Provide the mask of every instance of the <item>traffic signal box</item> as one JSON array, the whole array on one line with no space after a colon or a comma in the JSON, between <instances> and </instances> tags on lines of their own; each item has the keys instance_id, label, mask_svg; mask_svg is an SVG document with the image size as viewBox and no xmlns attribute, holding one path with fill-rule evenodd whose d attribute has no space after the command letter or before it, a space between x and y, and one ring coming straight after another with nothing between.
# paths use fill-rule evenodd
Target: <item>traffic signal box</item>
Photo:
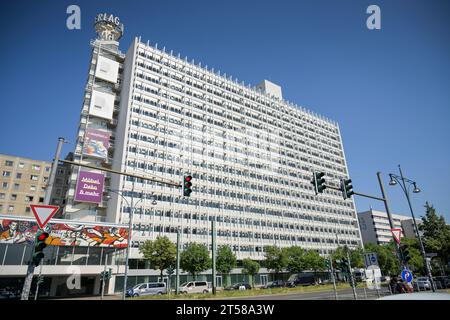
<instances>
[{"instance_id":1,"label":"traffic signal box","mask_svg":"<svg viewBox=\"0 0 450 320\"><path fill-rule=\"evenodd\" d=\"M190 175L186 176L184 176L183 183L183 195L187 197L190 197L190 195L192 192L192 176Z\"/></svg>"},{"instance_id":2,"label":"traffic signal box","mask_svg":"<svg viewBox=\"0 0 450 320\"><path fill-rule=\"evenodd\" d=\"M324 172L313 172L313 178L311 182L313 184L316 195L323 192L326 188L325 182L326 182L324 178L325 174Z\"/></svg>"},{"instance_id":3,"label":"traffic signal box","mask_svg":"<svg viewBox=\"0 0 450 320\"><path fill-rule=\"evenodd\" d=\"M341 189L343 196L344 200L345 200L351 197L354 193L351 179L341 179Z\"/></svg>"},{"instance_id":4,"label":"traffic signal box","mask_svg":"<svg viewBox=\"0 0 450 320\"><path fill-rule=\"evenodd\" d=\"M44 255L43 251L45 247L47 247L46 241L49 236L49 234L48 233L41 230L40 229L37 233L35 238L34 251L32 258L32 261L35 266L38 267L41 261L44 257Z\"/></svg>"}]
</instances>

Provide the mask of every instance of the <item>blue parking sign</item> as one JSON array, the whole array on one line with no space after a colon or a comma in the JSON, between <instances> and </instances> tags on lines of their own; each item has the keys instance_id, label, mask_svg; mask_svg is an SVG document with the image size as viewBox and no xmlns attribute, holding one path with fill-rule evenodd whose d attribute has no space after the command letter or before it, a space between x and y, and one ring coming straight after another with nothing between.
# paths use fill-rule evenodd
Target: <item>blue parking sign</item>
<instances>
[{"instance_id":1,"label":"blue parking sign","mask_svg":"<svg viewBox=\"0 0 450 320\"><path fill-rule=\"evenodd\" d=\"M411 283L413 279L413 275L411 271L407 269L404 269L401 274L402 280L408 282L406 283Z\"/></svg>"}]
</instances>

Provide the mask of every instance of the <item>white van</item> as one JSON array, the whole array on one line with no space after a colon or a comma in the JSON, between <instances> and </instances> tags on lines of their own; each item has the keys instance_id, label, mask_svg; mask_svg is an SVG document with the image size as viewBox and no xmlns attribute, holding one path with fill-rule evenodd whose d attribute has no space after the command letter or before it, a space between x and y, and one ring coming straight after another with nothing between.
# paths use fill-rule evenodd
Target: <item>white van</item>
<instances>
[{"instance_id":1,"label":"white van","mask_svg":"<svg viewBox=\"0 0 450 320\"><path fill-rule=\"evenodd\" d=\"M180 293L186 294L191 293L208 293L211 291L210 290L208 282L204 281L189 281L191 282L186 282L181 285L179 289Z\"/></svg>"}]
</instances>

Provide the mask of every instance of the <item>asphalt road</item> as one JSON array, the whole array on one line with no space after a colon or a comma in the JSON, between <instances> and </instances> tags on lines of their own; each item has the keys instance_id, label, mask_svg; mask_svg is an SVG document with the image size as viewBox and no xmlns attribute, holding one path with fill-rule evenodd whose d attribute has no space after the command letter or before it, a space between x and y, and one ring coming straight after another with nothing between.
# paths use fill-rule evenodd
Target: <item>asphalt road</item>
<instances>
[{"instance_id":1,"label":"asphalt road","mask_svg":"<svg viewBox=\"0 0 450 320\"><path fill-rule=\"evenodd\" d=\"M246 297L241 297L225 298L228 300L335 300L335 295L333 290L329 291L305 292L290 293L288 294L279 294L258 296ZM377 291L368 289L358 288L356 290L357 298L361 300L373 300L378 298ZM346 289L342 289L338 290L338 300L353 300L354 298L353 292L351 288ZM390 295L389 291L385 291L385 288L379 290L380 297L386 295Z\"/></svg>"}]
</instances>

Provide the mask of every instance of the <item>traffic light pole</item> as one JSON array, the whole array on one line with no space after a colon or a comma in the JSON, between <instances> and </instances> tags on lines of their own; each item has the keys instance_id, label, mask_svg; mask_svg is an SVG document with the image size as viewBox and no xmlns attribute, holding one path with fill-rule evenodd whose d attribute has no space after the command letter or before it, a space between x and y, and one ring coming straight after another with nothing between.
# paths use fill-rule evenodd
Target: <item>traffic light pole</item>
<instances>
[{"instance_id":1,"label":"traffic light pole","mask_svg":"<svg viewBox=\"0 0 450 320\"><path fill-rule=\"evenodd\" d=\"M179 288L180 282L179 284L180 276L180 272L179 274L180 268L180 231L178 228L177 233L177 241L176 260L176 275L175 292L177 296L179 293Z\"/></svg>"},{"instance_id":2,"label":"traffic light pole","mask_svg":"<svg viewBox=\"0 0 450 320\"><path fill-rule=\"evenodd\" d=\"M354 280L353 273L351 265L350 255L349 254L349 250L346 250L348 265L350 276L352 289L353 291L354 299L357 300L357 294L355 286L355 282Z\"/></svg>"},{"instance_id":3,"label":"traffic light pole","mask_svg":"<svg viewBox=\"0 0 450 320\"><path fill-rule=\"evenodd\" d=\"M211 222L212 238L212 292L214 296L216 293L216 246L216 231L215 220L212 220Z\"/></svg>"},{"instance_id":4,"label":"traffic light pole","mask_svg":"<svg viewBox=\"0 0 450 320\"><path fill-rule=\"evenodd\" d=\"M34 300L37 300L39 289L40 284L41 280L42 268L42 264L41 264L38 277L38 281L37 282L35 295Z\"/></svg>"},{"instance_id":5,"label":"traffic light pole","mask_svg":"<svg viewBox=\"0 0 450 320\"><path fill-rule=\"evenodd\" d=\"M331 277L332 279L334 292L335 296L335 300L338 300L338 295L337 290L335 277L333 265L333 261L330 255L329 259L330 267Z\"/></svg>"}]
</instances>

